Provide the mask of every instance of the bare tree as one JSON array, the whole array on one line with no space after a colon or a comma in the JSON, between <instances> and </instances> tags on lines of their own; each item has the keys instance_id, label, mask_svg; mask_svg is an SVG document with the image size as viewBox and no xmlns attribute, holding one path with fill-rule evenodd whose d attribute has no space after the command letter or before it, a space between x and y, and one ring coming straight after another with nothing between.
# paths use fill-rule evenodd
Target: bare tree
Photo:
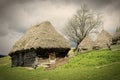
<instances>
[{"instance_id":1,"label":"bare tree","mask_svg":"<svg viewBox=\"0 0 120 80\"><path fill-rule=\"evenodd\" d=\"M67 25L63 30L63 32L69 40L74 42L78 45L76 45L76 49L77 49L79 44L90 32L95 31L100 25L101 27L102 22L101 17L100 15L91 11L87 6L87 5L84 4L84 6L83 4L79 10L78 9L75 15L70 19Z\"/></svg>"}]
</instances>

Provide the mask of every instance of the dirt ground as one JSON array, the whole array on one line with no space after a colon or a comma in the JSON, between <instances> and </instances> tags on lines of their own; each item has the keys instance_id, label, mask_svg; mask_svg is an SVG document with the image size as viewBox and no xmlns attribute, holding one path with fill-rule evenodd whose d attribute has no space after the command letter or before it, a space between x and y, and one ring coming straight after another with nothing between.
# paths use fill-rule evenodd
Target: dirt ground
<instances>
[{"instance_id":1,"label":"dirt ground","mask_svg":"<svg viewBox=\"0 0 120 80\"><path fill-rule=\"evenodd\" d=\"M49 65L49 67L45 68L45 70L49 70L53 69L57 67L68 63L68 58L56 58L56 63L54 64Z\"/></svg>"}]
</instances>

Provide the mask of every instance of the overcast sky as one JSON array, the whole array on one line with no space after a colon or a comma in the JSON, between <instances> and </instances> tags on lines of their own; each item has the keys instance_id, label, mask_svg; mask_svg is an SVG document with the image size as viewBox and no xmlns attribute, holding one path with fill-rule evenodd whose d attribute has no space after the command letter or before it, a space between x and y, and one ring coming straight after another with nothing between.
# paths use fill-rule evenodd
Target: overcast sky
<instances>
[{"instance_id":1,"label":"overcast sky","mask_svg":"<svg viewBox=\"0 0 120 80\"><path fill-rule=\"evenodd\" d=\"M13 45L24 33L27 29L31 27L31 26L47 20L51 22L56 29L60 32L65 25L66 25L68 20L75 14L76 10L80 8L80 5L84 3L88 5L91 9L96 11L102 14L103 16L104 25L103 25L105 30L107 30L110 34L114 33L115 27L116 26L120 23L118 22L120 18L119 19L120 9L120 1L118 0L0 0L0 54L8 54Z\"/></svg>"}]
</instances>

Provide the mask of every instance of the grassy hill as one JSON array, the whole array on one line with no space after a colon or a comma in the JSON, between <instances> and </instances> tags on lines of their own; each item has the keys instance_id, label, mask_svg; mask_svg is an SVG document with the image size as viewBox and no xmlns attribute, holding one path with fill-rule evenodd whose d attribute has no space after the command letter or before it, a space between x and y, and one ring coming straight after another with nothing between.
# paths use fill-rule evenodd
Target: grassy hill
<instances>
[{"instance_id":1,"label":"grassy hill","mask_svg":"<svg viewBox=\"0 0 120 80\"><path fill-rule=\"evenodd\" d=\"M91 51L83 53L75 53L78 54L74 57L70 59L69 58L69 63L59 67L53 70L45 71L41 68L37 68L36 70L32 69L28 69L23 67L19 67L11 68L10 65L10 57L8 57L0 58L0 80L120 80L120 50L120 46L113 46L113 50L112 51L106 50L95 51Z\"/></svg>"}]
</instances>

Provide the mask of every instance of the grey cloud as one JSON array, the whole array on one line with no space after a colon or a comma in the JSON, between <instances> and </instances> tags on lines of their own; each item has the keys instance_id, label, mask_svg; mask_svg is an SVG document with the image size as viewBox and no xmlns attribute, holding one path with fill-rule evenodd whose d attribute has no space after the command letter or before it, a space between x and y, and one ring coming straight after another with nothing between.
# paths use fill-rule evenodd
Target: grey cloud
<instances>
[{"instance_id":1,"label":"grey cloud","mask_svg":"<svg viewBox=\"0 0 120 80\"><path fill-rule=\"evenodd\" d=\"M3 36L0 37L0 54L2 54L7 55L10 51L10 50L15 42L19 39L20 39L20 37L24 34L20 33L11 31L12 32L7 35Z\"/></svg>"},{"instance_id":2,"label":"grey cloud","mask_svg":"<svg viewBox=\"0 0 120 80\"><path fill-rule=\"evenodd\" d=\"M64 2L68 4L72 4L80 6L81 4L85 3L92 7L92 8L97 9L103 9L108 6L111 6L115 8L113 9L118 9L119 11L120 4L120 0L61 0L63 1L59 0L59 2ZM58 0L53 0L54 2Z\"/></svg>"},{"instance_id":3,"label":"grey cloud","mask_svg":"<svg viewBox=\"0 0 120 80\"><path fill-rule=\"evenodd\" d=\"M8 34L8 29L7 31L6 27L0 27L0 36L4 36Z\"/></svg>"},{"instance_id":4,"label":"grey cloud","mask_svg":"<svg viewBox=\"0 0 120 80\"><path fill-rule=\"evenodd\" d=\"M9 3L9 5L5 7L4 8L1 15L0 16L0 17L4 16L5 22L7 22L9 25L9 29L11 29L15 30L19 32L24 32L28 29L28 25L29 26L38 20L41 21L43 18L43 20L46 19L46 20L49 19L51 20L52 17L55 18L54 16L56 16L56 15L57 14L57 16L58 18L60 13L61 16L63 14L64 17L61 18L65 18L66 15L65 15L61 12L60 11L57 13L56 12L59 10L57 10L57 8L55 13L55 9L56 8L52 8L54 7L58 8L59 8L57 4L55 4L55 6L52 5L53 3L48 0L40 0L42 1L37 0L16 0L14 1L16 2L12 3L13 2ZM49 5L51 5L52 9L49 10ZM24 4L20 4L22 3L24 2ZM29 2L34 1L31 3ZM42 8L39 7L41 6ZM46 10L43 9L45 8ZM28 1L28 3L26 2ZM64 9L63 11L65 11ZM54 12L52 12L53 10ZM37 1L39 2L36 2ZM37 4L38 3L40 4ZM36 4L38 5L35 5ZM48 13L49 12L51 13Z\"/></svg>"},{"instance_id":5,"label":"grey cloud","mask_svg":"<svg viewBox=\"0 0 120 80\"><path fill-rule=\"evenodd\" d=\"M1 18L2 20L0 20L0 36L4 36L7 35L8 33L10 31L8 30L8 24L4 21L4 19ZM2 21L3 20L3 21Z\"/></svg>"},{"instance_id":6,"label":"grey cloud","mask_svg":"<svg viewBox=\"0 0 120 80\"><path fill-rule=\"evenodd\" d=\"M13 27L15 26L10 26L9 29L15 31L19 32L20 33L26 33L24 32L28 29L26 27L22 27L18 25L17 26Z\"/></svg>"}]
</instances>

